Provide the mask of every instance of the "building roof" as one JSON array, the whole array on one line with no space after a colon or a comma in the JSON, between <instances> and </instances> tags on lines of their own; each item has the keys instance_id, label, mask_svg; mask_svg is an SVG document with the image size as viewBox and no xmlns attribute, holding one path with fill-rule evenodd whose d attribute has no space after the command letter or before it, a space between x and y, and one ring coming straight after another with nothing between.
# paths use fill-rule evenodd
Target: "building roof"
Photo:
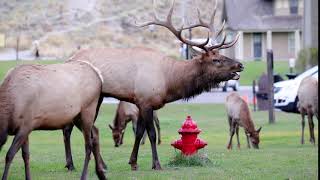
<instances>
[{"instance_id":1,"label":"building roof","mask_svg":"<svg viewBox=\"0 0 320 180\"><path fill-rule=\"evenodd\" d=\"M225 0L223 10L222 20L226 19L227 27L232 30L253 31L265 31L269 30L280 31L290 31L298 29L302 30L302 16L300 15L277 16L273 15L273 6L274 0Z\"/></svg>"}]
</instances>

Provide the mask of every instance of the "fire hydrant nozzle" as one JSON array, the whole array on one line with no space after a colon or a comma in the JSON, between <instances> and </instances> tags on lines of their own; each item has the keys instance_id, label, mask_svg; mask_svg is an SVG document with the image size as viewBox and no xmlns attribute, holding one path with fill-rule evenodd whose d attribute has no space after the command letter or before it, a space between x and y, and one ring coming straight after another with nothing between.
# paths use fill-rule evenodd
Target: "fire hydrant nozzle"
<instances>
[{"instance_id":1,"label":"fire hydrant nozzle","mask_svg":"<svg viewBox=\"0 0 320 180\"><path fill-rule=\"evenodd\" d=\"M196 137L201 131L202 130L198 129L197 124L192 120L191 116L187 116L187 118L180 129L179 128L178 133L182 135L181 139L175 141L171 143L172 146L180 150L181 150L184 155L192 155L196 153L198 149L200 149L206 146L207 144L206 142Z\"/></svg>"}]
</instances>

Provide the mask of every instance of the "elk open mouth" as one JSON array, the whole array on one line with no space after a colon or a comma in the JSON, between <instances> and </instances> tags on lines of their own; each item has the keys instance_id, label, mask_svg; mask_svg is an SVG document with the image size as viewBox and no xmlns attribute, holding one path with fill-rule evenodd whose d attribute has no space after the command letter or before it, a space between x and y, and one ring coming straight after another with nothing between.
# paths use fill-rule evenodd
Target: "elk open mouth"
<instances>
[{"instance_id":1,"label":"elk open mouth","mask_svg":"<svg viewBox=\"0 0 320 180\"><path fill-rule=\"evenodd\" d=\"M238 80L240 78L240 74L237 72L232 72L231 75L233 80Z\"/></svg>"}]
</instances>

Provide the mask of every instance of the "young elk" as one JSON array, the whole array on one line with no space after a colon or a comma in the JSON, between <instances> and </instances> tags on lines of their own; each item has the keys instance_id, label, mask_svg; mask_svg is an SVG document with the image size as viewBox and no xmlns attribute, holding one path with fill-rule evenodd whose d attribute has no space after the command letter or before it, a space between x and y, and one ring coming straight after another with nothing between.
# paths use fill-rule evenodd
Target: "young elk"
<instances>
[{"instance_id":1,"label":"young elk","mask_svg":"<svg viewBox=\"0 0 320 180\"><path fill-rule=\"evenodd\" d=\"M217 44L208 44L209 36L204 43L196 43L186 39L182 35L182 31L189 28L176 29L172 24L171 20L174 2L171 7L166 21L162 21L157 18L153 21L141 25L141 27L152 25L157 25L165 27L170 31L182 42L192 46L198 47L203 50L199 55L188 61L176 60L169 57L160 52L145 48L117 49L110 48L81 50L70 58L69 61L81 59L86 59L101 71L102 75L105 80L103 84L102 91L105 95L135 104L139 110L139 115L134 145L129 162L133 171L138 168L137 161L138 153L141 139L145 131L147 131L151 145L152 153L152 168L157 170L161 169L156 146L156 134L153 122L153 111L161 108L167 103L182 99L186 100L212 88L217 86L220 82L232 79L239 79L240 76L236 73L243 70L243 65L239 62L219 54L220 49L228 48L234 45L238 37L233 42L226 42L226 36L224 35L221 42ZM213 22L215 11L214 9L210 24L203 22L199 15L199 23L188 28L200 27L204 27L214 31ZM220 36L223 30L223 26L218 32L216 36Z\"/></svg>"},{"instance_id":2,"label":"young elk","mask_svg":"<svg viewBox=\"0 0 320 180\"><path fill-rule=\"evenodd\" d=\"M312 77L307 77L302 80L298 90L298 100L299 98L298 105L297 104L299 112L300 111L302 119L302 129L301 144L304 144L304 133L305 119L305 115L307 115L308 119L310 135L310 142L315 145L314 126L313 119L313 115L314 115L318 118L318 81L316 78Z\"/></svg>"},{"instance_id":3,"label":"young elk","mask_svg":"<svg viewBox=\"0 0 320 180\"><path fill-rule=\"evenodd\" d=\"M17 67L10 71L0 86L0 149L5 144L8 135L13 135L14 139L7 153L4 172L2 178L3 180L7 180L10 165L15 155L20 148L22 149L22 155L25 165L25 169L26 179L31 179L29 163L29 150L28 135L34 130L50 130L61 129L73 123L77 125L83 132L85 143L85 159L81 179L86 179L89 160L92 149L92 141L91 134L95 137L96 132L93 128L97 105L103 80L98 71L90 63L82 61L74 61L63 64L43 65L22 65ZM96 161L96 171L99 179L106 179L102 165L101 157L94 153Z\"/></svg>"},{"instance_id":4,"label":"young elk","mask_svg":"<svg viewBox=\"0 0 320 180\"><path fill-rule=\"evenodd\" d=\"M235 132L237 136L238 149L239 147L240 149L239 134L239 126L243 127L246 135L247 139L248 148L250 148L250 141L254 148L259 149L259 135L261 128L261 127L257 130L255 130L253 121L252 120L249 109L248 104L236 93L232 93L227 96L226 101L226 106L230 131L230 137L229 142L227 147L228 149L232 149L232 139Z\"/></svg>"},{"instance_id":5,"label":"young elk","mask_svg":"<svg viewBox=\"0 0 320 180\"><path fill-rule=\"evenodd\" d=\"M137 121L138 121L139 111L138 107L134 104L123 101L120 101L117 108L115 117L113 121L113 126L109 124L109 127L112 131L113 138L115 145L115 147L118 147L123 144L123 140L125 129L127 125L131 120L134 134L136 133ZM158 132L158 144L160 144L161 143L160 130L159 120L157 116L156 111L153 111L153 119ZM146 130L141 141L141 144L144 144L146 136Z\"/></svg>"}]
</instances>

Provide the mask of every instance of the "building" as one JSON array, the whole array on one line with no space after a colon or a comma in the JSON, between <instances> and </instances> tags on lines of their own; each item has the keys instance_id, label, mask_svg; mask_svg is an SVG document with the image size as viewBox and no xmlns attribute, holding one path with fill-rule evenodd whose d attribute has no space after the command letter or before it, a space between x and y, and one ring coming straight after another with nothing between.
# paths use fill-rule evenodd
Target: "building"
<instances>
[{"instance_id":1,"label":"building","mask_svg":"<svg viewBox=\"0 0 320 180\"><path fill-rule=\"evenodd\" d=\"M272 49L274 53L274 60L287 60L291 58L296 58L302 45L302 31L303 19L302 17L304 8L303 7L303 0L225 0L223 5L222 20L226 20L226 31L228 32L228 36L232 37L237 31L240 35L239 39L234 47L225 52L230 56L240 60L266 60L266 53L267 49Z\"/></svg>"}]
</instances>

